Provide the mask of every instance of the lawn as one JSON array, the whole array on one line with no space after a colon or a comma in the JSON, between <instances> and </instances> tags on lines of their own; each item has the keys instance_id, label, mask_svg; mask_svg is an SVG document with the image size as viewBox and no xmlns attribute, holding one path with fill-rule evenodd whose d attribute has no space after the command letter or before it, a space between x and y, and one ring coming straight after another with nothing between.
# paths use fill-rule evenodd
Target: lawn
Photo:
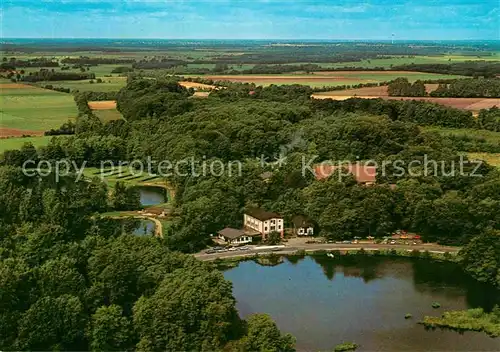
<instances>
[{"instance_id":1,"label":"lawn","mask_svg":"<svg viewBox=\"0 0 500 352\"><path fill-rule=\"evenodd\" d=\"M10 138L6 138L0 139L0 153L2 153L6 150L19 149L26 143L31 143L37 148L48 144L51 138L63 138L63 136L54 137L50 136L42 136L38 137L26 137Z\"/></svg>"},{"instance_id":2,"label":"lawn","mask_svg":"<svg viewBox=\"0 0 500 352\"><path fill-rule=\"evenodd\" d=\"M19 85L14 88L7 84L2 84L0 87L0 127L5 127L14 129L34 131L45 131L54 128L58 128L69 120L75 120L78 114L77 108L72 95L68 94L26 85Z\"/></svg>"}]
</instances>

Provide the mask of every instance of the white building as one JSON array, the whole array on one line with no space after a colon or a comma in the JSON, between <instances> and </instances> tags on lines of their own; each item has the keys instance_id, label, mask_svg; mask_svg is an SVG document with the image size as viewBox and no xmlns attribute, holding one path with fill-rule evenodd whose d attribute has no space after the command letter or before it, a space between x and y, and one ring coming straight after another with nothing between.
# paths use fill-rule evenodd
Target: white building
<instances>
[{"instance_id":1,"label":"white building","mask_svg":"<svg viewBox=\"0 0 500 352\"><path fill-rule=\"evenodd\" d=\"M252 208L245 212L244 217L244 227L257 231L261 234L263 239L265 239L267 235L273 232L278 232L282 238L284 234L284 224L283 217L278 214L272 212L268 212L263 210L259 208Z\"/></svg>"},{"instance_id":2,"label":"white building","mask_svg":"<svg viewBox=\"0 0 500 352\"><path fill-rule=\"evenodd\" d=\"M312 223L307 217L300 215L295 215L292 220L294 228L295 235L300 236L313 236L314 234L314 227Z\"/></svg>"},{"instance_id":3,"label":"white building","mask_svg":"<svg viewBox=\"0 0 500 352\"><path fill-rule=\"evenodd\" d=\"M252 242L252 237L259 234L258 233L235 229L233 228L225 228L218 232L217 238L225 243L232 244L243 244Z\"/></svg>"}]
</instances>

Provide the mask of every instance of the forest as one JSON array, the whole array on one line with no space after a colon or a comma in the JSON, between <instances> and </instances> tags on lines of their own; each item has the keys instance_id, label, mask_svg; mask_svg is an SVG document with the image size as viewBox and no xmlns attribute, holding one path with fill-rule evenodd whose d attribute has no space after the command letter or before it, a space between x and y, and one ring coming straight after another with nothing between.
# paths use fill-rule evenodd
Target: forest
<instances>
[{"instance_id":1,"label":"forest","mask_svg":"<svg viewBox=\"0 0 500 352\"><path fill-rule=\"evenodd\" d=\"M154 351L161 350L294 351L294 338L281 333L269 316L262 314L251 316L245 321L238 317L230 284L218 270L189 256L169 250L161 239L123 234L121 225L115 221L95 215L107 209L108 188L98 180L87 182L77 182L68 177L62 185L49 178L29 178L16 168L2 167L0 171L0 313L0 346L6 350L119 350L123 351L142 350Z\"/></svg>"},{"instance_id":2,"label":"forest","mask_svg":"<svg viewBox=\"0 0 500 352\"><path fill-rule=\"evenodd\" d=\"M476 119L468 112L425 102L352 99L342 101L310 99L311 88L297 85L260 87L235 83L210 93L207 99L193 99L193 91L179 85L177 79L147 79L130 74L126 87L117 92L102 93L88 92L74 95L79 113L73 137L53 138L47 146L36 148L27 143L22 149L5 152L0 160L0 281L1 327L0 346L6 350L152 350L294 351L294 337L281 333L269 316L257 314L244 321L238 317L230 283L212 266L184 253L197 252L211 243L210 235L227 226L240 227L245 207L256 206L282 214L288 223L295 214L307 215L317 226L318 234L334 241L370 236L379 238L401 228L421 235L424 241L463 246L459 264L477 280L500 287L500 170L485 163L477 163L463 155L467 149L486 150L500 145L470 138L460 140L424 130L421 126L499 130L499 109L483 110ZM164 176L176 193L171 205L176 215L164 238L139 237L124 233L122 227L111 219L100 216L105 211L140 209L137 192L119 182L112 191L97 178L76 182L74 174L57 183L50 177L27 177L20 170L26 160L70 160L98 167L102 161L147 160L192 160L196 163L218 161L221 166L239 160L242 173L198 174L188 172ZM378 173L375 186L359 185L352 176L337 175L318 181L312 172L302 172L305 161L310 164L339 160L388 162L388 173ZM88 101L114 99L124 119L102 123L88 106ZM441 161L441 167L427 174L427 160ZM404 173L391 172L397 160L401 162ZM161 174L159 163L153 171ZM452 173L459 165L462 173ZM276 163L278 156L287 162ZM263 179L264 171L272 176Z\"/></svg>"}]
</instances>

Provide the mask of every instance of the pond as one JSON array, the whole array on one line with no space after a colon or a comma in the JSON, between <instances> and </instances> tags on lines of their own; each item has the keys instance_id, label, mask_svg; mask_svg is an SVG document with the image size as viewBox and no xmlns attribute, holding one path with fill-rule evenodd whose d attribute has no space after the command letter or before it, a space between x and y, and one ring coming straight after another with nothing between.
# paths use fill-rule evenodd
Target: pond
<instances>
[{"instance_id":1,"label":"pond","mask_svg":"<svg viewBox=\"0 0 500 352\"><path fill-rule=\"evenodd\" d=\"M334 346L343 342L354 342L360 345L359 351L427 351L431 350L452 351L500 350L500 338L493 339L482 333L472 332L460 333L448 330L428 330L416 323L426 315L441 315L443 311L481 307L489 310L496 303L500 303L500 292L479 284L464 274L457 265L450 263L429 262L422 259L375 257L343 257L334 260L323 255L296 260L290 259L274 267L260 265L252 261L243 262L223 274L233 283L233 291L241 317L256 313L266 313L271 315L282 331L292 333L297 338L297 351L332 351ZM439 302L442 308L436 309L432 308L432 302ZM405 319L406 313L413 314L413 319Z\"/></svg>"},{"instance_id":2,"label":"pond","mask_svg":"<svg viewBox=\"0 0 500 352\"><path fill-rule=\"evenodd\" d=\"M132 234L140 236L150 236L154 235L155 231L155 224L153 221L149 220L139 220L137 225L135 229L132 232Z\"/></svg>"},{"instance_id":3,"label":"pond","mask_svg":"<svg viewBox=\"0 0 500 352\"><path fill-rule=\"evenodd\" d=\"M165 203L167 202L167 192L164 188L160 187L148 186L138 186L137 188L140 193L140 201L142 206L150 206Z\"/></svg>"},{"instance_id":4,"label":"pond","mask_svg":"<svg viewBox=\"0 0 500 352\"><path fill-rule=\"evenodd\" d=\"M121 222L122 233L127 233L139 236L153 236L155 233L155 224L153 221L145 219L129 218L128 219L116 220Z\"/></svg>"}]
</instances>

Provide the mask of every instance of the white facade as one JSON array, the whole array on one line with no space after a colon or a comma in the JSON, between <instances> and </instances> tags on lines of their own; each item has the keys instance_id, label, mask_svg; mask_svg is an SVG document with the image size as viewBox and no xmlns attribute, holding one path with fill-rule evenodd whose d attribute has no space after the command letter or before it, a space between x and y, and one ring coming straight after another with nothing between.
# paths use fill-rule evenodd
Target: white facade
<instances>
[{"instance_id":1,"label":"white facade","mask_svg":"<svg viewBox=\"0 0 500 352\"><path fill-rule=\"evenodd\" d=\"M240 244L251 243L252 241L252 237L250 236L245 236L245 235L232 239L231 239L219 234L218 237L220 239L227 243L232 244Z\"/></svg>"},{"instance_id":2,"label":"white facade","mask_svg":"<svg viewBox=\"0 0 500 352\"><path fill-rule=\"evenodd\" d=\"M314 235L314 231L313 227L301 227L297 229L297 235L302 236L310 236Z\"/></svg>"},{"instance_id":3,"label":"white facade","mask_svg":"<svg viewBox=\"0 0 500 352\"><path fill-rule=\"evenodd\" d=\"M256 218L245 213L244 218L244 226L259 232L263 235L266 235L273 232L283 233L284 229L284 224L282 218L273 218L263 221Z\"/></svg>"}]
</instances>

